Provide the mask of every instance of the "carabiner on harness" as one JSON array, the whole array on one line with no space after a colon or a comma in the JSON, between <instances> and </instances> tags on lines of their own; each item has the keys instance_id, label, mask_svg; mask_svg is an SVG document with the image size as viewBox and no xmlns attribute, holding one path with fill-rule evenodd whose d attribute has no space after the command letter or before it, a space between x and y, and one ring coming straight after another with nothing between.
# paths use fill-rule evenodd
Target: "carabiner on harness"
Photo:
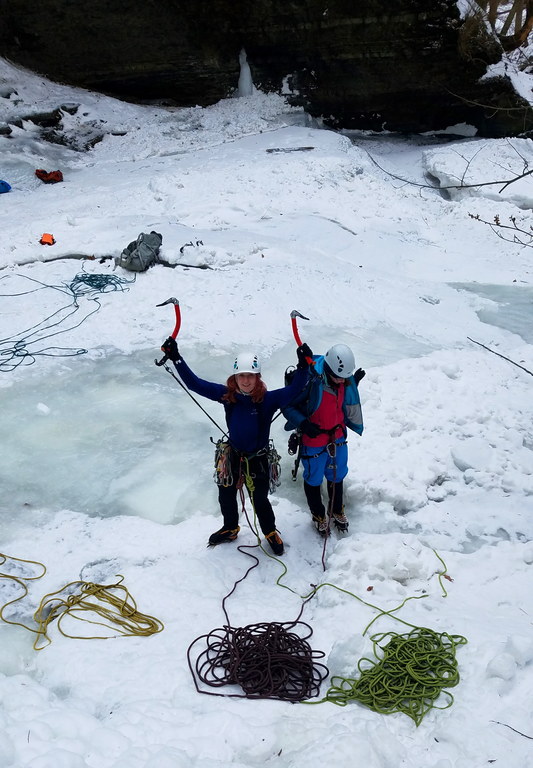
<instances>
[{"instance_id":1,"label":"carabiner on harness","mask_svg":"<svg viewBox=\"0 0 533 768\"><path fill-rule=\"evenodd\" d=\"M274 442L270 440L267 454L268 458L269 476L269 492L274 494L276 487L280 487L281 481L281 457L275 447Z\"/></svg>"},{"instance_id":2,"label":"carabiner on harness","mask_svg":"<svg viewBox=\"0 0 533 768\"><path fill-rule=\"evenodd\" d=\"M295 455L298 451L300 447L301 437L300 433L294 430L291 434L288 440L288 455Z\"/></svg>"},{"instance_id":3,"label":"carabiner on harness","mask_svg":"<svg viewBox=\"0 0 533 768\"><path fill-rule=\"evenodd\" d=\"M223 439L219 439L216 444L214 465L215 467L213 478L217 486L228 487L233 485L233 476L231 462L231 444Z\"/></svg>"}]
</instances>

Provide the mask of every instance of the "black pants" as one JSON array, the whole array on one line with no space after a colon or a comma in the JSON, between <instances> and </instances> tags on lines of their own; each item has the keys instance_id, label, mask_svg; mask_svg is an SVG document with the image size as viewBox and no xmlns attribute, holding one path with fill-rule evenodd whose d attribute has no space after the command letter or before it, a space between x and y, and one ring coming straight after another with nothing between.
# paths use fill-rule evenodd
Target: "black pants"
<instances>
[{"instance_id":1,"label":"black pants","mask_svg":"<svg viewBox=\"0 0 533 768\"><path fill-rule=\"evenodd\" d=\"M304 481L304 490L310 511L314 517L324 517L326 513L321 494L321 486L312 486ZM343 504L343 481L335 483L327 481L327 485L330 510L331 514L337 514L342 512Z\"/></svg>"},{"instance_id":2,"label":"black pants","mask_svg":"<svg viewBox=\"0 0 533 768\"><path fill-rule=\"evenodd\" d=\"M253 480L254 489L251 493L251 498L261 530L266 535L275 530L275 516L268 497L269 483L269 473L268 460L266 455L252 457L248 459L248 470ZM237 485L241 476L244 478L247 468L245 460L238 455L235 451L231 450L231 463L233 478L233 484L227 487L219 486L219 501L225 529L234 529L238 526L239 518L239 511L237 497Z\"/></svg>"}]
</instances>

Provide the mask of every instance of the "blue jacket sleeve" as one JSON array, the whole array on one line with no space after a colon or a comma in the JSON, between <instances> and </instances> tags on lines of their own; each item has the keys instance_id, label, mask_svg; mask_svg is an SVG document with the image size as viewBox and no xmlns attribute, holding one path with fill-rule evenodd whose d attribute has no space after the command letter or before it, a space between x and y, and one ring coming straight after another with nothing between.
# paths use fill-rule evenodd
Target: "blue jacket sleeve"
<instances>
[{"instance_id":1,"label":"blue jacket sleeve","mask_svg":"<svg viewBox=\"0 0 533 768\"><path fill-rule=\"evenodd\" d=\"M287 406L282 408L282 412L287 420L285 427L287 431L298 429L303 421L308 418L314 409L311 408L311 401L316 407L320 399L320 380L316 375L314 369L309 369L309 374L307 382L303 389L291 400Z\"/></svg>"},{"instance_id":2,"label":"blue jacket sleeve","mask_svg":"<svg viewBox=\"0 0 533 768\"><path fill-rule=\"evenodd\" d=\"M306 368L297 368L294 375L291 383L286 387L274 390L270 393L271 401L275 406L276 409L284 409L295 400L307 385L309 374L309 370L307 366Z\"/></svg>"},{"instance_id":3,"label":"blue jacket sleeve","mask_svg":"<svg viewBox=\"0 0 533 768\"><path fill-rule=\"evenodd\" d=\"M295 401L283 409L283 414L287 420L287 423L284 428L289 431L290 430L297 429L307 416L300 408L305 408L305 398L303 398L299 401L297 397Z\"/></svg>"},{"instance_id":4,"label":"blue jacket sleeve","mask_svg":"<svg viewBox=\"0 0 533 768\"><path fill-rule=\"evenodd\" d=\"M224 385L204 380L195 375L182 358L175 363L176 369L184 384L192 391L213 401L221 401L222 397L226 392L226 386Z\"/></svg>"}]
</instances>

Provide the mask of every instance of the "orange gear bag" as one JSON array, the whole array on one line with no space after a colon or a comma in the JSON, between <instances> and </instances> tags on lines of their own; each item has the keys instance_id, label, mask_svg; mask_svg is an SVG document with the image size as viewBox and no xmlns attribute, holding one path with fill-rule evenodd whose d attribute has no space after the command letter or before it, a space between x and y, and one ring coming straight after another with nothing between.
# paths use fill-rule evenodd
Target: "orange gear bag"
<instances>
[{"instance_id":1,"label":"orange gear bag","mask_svg":"<svg viewBox=\"0 0 533 768\"><path fill-rule=\"evenodd\" d=\"M48 172L43 169L38 169L34 172L36 176L45 183L57 183L63 181L63 173L59 170Z\"/></svg>"}]
</instances>

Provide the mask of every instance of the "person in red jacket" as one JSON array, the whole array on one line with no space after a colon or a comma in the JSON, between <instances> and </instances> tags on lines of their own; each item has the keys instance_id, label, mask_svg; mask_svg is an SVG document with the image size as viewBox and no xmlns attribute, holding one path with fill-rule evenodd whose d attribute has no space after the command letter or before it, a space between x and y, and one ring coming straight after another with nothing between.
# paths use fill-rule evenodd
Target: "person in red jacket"
<instances>
[{"instance_id":1,"label":"person in red jacket","mask_svg":"<svg viewBox=\"0 0 533 768\"><path fill-rule=\"evenodd\" d=\"M296 429L300 435L301 443L299 456L303 466L304 490L313 521L321 535L328 535L330 515L339 532L347 532L349 523L344 510L343 495L343 481L348 471L347 427L361 436L363 429L363 424L358 385L366 372L360 368L355 371L355 359L352 351L346 344L335 344L323 356L315 354L307 388L282 412L287 419L286 430ZM327 482L328 506L328 518L322 498L321 489L324 478Z\"/></svg>"}]
</instances>

